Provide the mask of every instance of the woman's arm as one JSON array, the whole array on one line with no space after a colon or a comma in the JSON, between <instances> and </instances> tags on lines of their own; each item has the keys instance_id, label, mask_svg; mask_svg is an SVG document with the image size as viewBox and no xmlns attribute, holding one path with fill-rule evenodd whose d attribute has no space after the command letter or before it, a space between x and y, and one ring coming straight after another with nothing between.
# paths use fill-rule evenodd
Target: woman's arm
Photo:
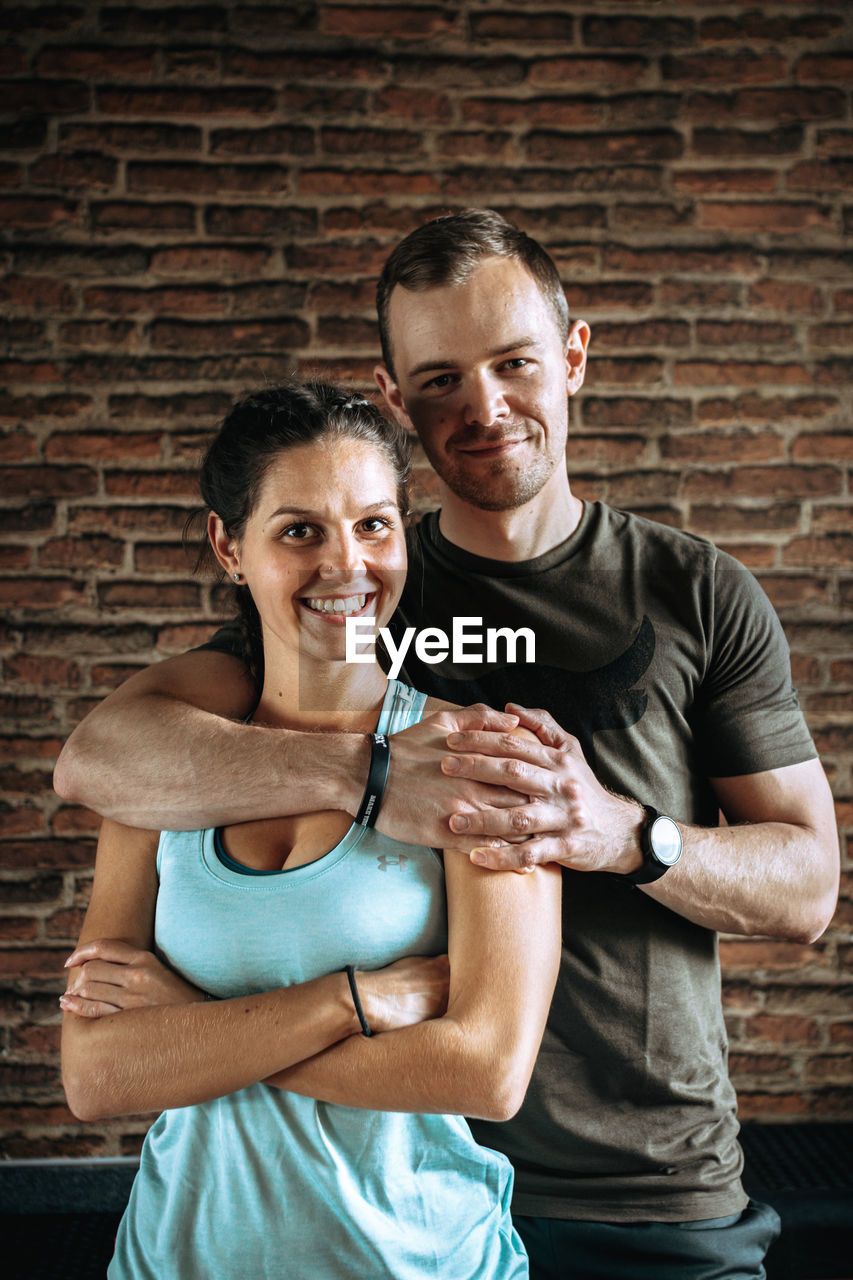
<instances>
[{"instance_id":1,"label":"woman's arm","mask_svg":"<svg viewBox=\"0 0 853 1280\"><path fill-rule=\"evenodd\" d=\"M447 1013L439 1019L368 1039L356 1037L282 1072L267 1082L288 1090L343 1105L385 1110L459 1113L491 1120L508 1120L521 1106L537 1055L557 976L561 943L560 868L543 866L528 874L483 871L471 865L466 856L452 851L445 855L449 918L450 992Z\"/></svg>"},{"instance_id":2,"label":"woman's arm","mask_svg":"<svg viewBox=\"0 0 853 1280\"><path fill-rule=\"evenodd\" d=\"M66 1011L63 1019L62 1048L63 1081L71 1110L82 1120L195 1104L236 1091L360 1031L345 974L337 973L298 985L250 996L211 1002L186 983L186 1003L124 1009L116 1015L92 1018ZM157 833L122 827L105 820L99 842L93 892L78 948L107 937L146 951L151 949L157 888L156 865ZM400 1025L401 1013L394 998L395 983L407 986L413 965L438 976L442 960L402 961L364 983L367 1009L385 1027ZM80 1001L103 995L104 961L96 959L70 969L69 988ZM430 1017L443 1006L440 978L434 978L431 996L422 996L420 1016Z\"/></svg>"}]
</instances>

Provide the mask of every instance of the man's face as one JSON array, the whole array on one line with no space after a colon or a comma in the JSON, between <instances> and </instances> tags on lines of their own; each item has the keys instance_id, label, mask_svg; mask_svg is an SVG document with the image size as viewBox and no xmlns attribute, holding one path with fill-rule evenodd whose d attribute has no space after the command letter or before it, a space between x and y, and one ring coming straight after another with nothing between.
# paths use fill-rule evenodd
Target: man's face
<instances>
[{"instance_id":1,"label":"man's face","mask_svg":"<svg viewBox=\"0 0 853 1280\"><path fill-rule=\"evenodd\" d=\"M564 461L568 419L568 398L582 383L588 328L581 322L572 327L567 347L561 339L553 313L527 270L515 260L497 257L485 259L463 284L414 292L396 286L389 302L389 333L395 368L394 378L381 366L376 377L396 418L417 431L428 459L448 489L472 507L494 511L514 509L534 499Z\"/></svg>"}]
</instances>

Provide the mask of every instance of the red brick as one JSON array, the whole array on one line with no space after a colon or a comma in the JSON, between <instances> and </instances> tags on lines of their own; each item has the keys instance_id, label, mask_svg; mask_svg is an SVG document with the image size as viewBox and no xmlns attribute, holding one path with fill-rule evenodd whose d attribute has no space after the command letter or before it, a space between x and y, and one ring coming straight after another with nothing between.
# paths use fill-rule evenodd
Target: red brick
<instances>
[{"instance_id":1,"label":"red brick","mask_svg":"<svg viewBox=\"0 0 853 1280\"><path fill-rule=\"evenodd\" d=\"M508 132L488 131L457 131L442 134L434 140L436 157L456 160L460 159L506 161L514 156L516 147L515 138Z\"/></svg>"},{"instance_id":2,"label":"red brick","mask_svg":"<svg viewBox=\"0 0 853 1280\"><path fill-rule=\"evenodd\" d=\"M820 537L809 536L793 539L783 551L785 564L812 566L842 567L847 568L853 567L853 533L839 533Z\"/></svg>"},{"instance_id":3,"label":"red brick","mask_svg":"<svg viewBox=\"0 0 853 1280\"><path fill-rule=\"evenodd\" d=\"M127 164L127 191L134 192L175 194L181 192L216 195L227 193L240 194L250 193L280 196L288 190L291 182L291 171L283 166L273 165L184 164L148 161L134 161Z\"/></svg>"},{"instance_id":4,"label":"red brick","mask_svg":"<svg viewBox=\"0 0 853 1280\"><path fill-rule=\"evenodd\" d=\"M0 418L12 422L24 420L43 420L47 418L71 418L91 408L91 398L84 395L57 395L14 397L0 393Z\"/></svg>"},{"instance_id":5,"label":"red brick","mask_svg":"<svg viewBox=\"0 0 853 1280\"><path fill-rule=\"evenodd\" d=\"M0 469L0 490L9 495L18 495L32 498L56 496L63 498L84 496L96 492L98 485L98 477L92 469L83 467L26 467Z\"/></svg>"},{"instance_id":6,"label":"red brick","mask_svg":"<svg viewBox=\"0 0 853 1280\"><path fill-rule=\"evenodd\" d=\"M204 212L204 226L207 234L222 237L243 237L260 238L312 234L317 232L317 216L302 210L284 210L276 206L242 204L238 206L228 205L208 206Z\"/></svg>"},{"instance_id":7,"label":"red brick","mask_svg":"<svg viewBox=\"0 0 853 1280\"><path fill-rule=\"evenodd\" d=\"M698 209L698 225L705 229L779 233L784 234L808 230L812 228L831 229L833 220L833 212L830 207L803 203L797 204L785 204L756 202L750 203L715 203L703 203Z\"/></svg>"},{"instance_id":8,"label":"red brick","mask_svg":"<svg viewBox=\"0 0 853 1280\"><path fill-rule=\"evenodd\" d=\"M105 490L108 496L143 498L147 499L184 498L194 501L198 501L198 484L196 472L169 472L161 471L111 471L105 474Z\"/></svg>"},{"instance_id":9,"label":"red brick","mask_svg":"<svg viewBox=\"0 0 853 1280\"><path fill-rule=\"evenodd\" d=\"M594 354L590 362L592 376L589 380L598 387L610 384L619 385L647 385L659 383L663 370L662 362L656 358L628 359L620 360L616 359L596 358Z\"/></svg>"},{"instance_id":10,"label":"red brick","mask_svg":"<svg viewBox=\"0 0 853 1280\"><path fill-rule=\"evenodd\" d=\"M769 466L765 467L739 467L735 472L692 472L685 479L685 496L738 496L779 498L786 496L801 498L808 495L817 496L840 492L841 472L829 467L803 467Z\"/></svg>"},{"instance_id":11,"label":"red brick","mask_svg":"<svg viewBox=\"0 0 853 1280\"><path fill-rule=\"evenodd\" d=\"M761 1093L745 1090L742 1086L738 1093L738 1115L741 1121L763 1117L768 1119L786 1116L809 1115L812 1110L812 1104L809 1098L799 1093Z\"/></svg>"},{"instance_id":12,"label":"red brick","mask_svg":"<svg viewBox=\"0 0 853 1280\"><path fill-rule=\"evenodd\" d=\"M786 181L789 191L805 191L813 194L819 191L849 191L853 175L853 159L838 157L823 161L806 161L796 165L788 172Z\"/></svg>"},{"instance_id":13,"label":"red brick","mask_svg":"<svg viewBox=\"0 0 853 1280\"><path fill-rule=\"evenodd\" d=\"M0 810L0 835L5 838L24 835L36 835L42 833L46 827L43 814L28 805L13 809L4 804ZM4 898L6 891L5 886L3 890Z\"/></svg>"},{"instance_id":14,"label":"red brick","mask_svg":"<svg viewBox=\"0 0 853 1280\"><path fill-rule=\"evenodd\" d=\"M600 398L585 395L581 402L581 410L584 427L642 427L659 430L669 427L686 426L692 422L692 408L689 402L652 396L640 398L622 397Z\"/></svg>"},{"instance_id":15,"label":"red brick","mask_svg":"<svg viewBox=\"0 0 853 1280\"><path fill-rule=\"evenodd\" d=\"M5 546L0 543L0 567L4 572L13 571L21 572L29 567L31 556L31 548L24 546Z\"/></svg>"},{"instance_id":16,"label":"red brick","mask_svg":"<svg viewBox=\"0 0 853 1280\"><path fill-rule=\"evenodd\" d=\"M22 196L0 197L0 217L5 225L24 228L37 227L48 228L81 223L81 209L77 202L56 197Z\"/></svg>"},{"instance_id":17,"label":"red brick","mask_svg":"<svg viewBox=\"0 0 853 1280\"><path fill-rule=\"evenodd\" d=\"M634 55L598 56L579 55L538 60L531 64L527 78L531 85L556 84L562 88L569 84L577 89L593 86L604 86L609 90L622 85L636 87L647 77L651 81L652 60Z\"/></svg>"},{"instance_id":18,"label":"red brick","mask_svg":"<svg viewBox=\"0 0 853 1280\"><path fill-rule=\"evenodd\" d=\"M524 154L532 160L566 164L604 162L669 160L680 157L683 150L683 142L679 134L672 131L652 131L640 133L580 134L565 134L543 130L529 132L524 144Z\"/></svg>"},{"instance_id":19,"label":"red brick","mask_svg":"<svg viewBox=\"0 0 853 1280\"><path fill-rule=\"evenodd\" d=\"M93 461L102 459L114 462L140 460L160 460L162 436L158 433L115 433L111 434L91 432L62 432L50 436L44 444L45 456L49 461L72 460L87 458Z\"/></svg>"},{"instance_id":20,"label":"red brick","mask_svg":"<svg viewBox=\"0 0 853 1280\"><path fill-rule=\"evenodd\" d=\"M391 194L420 195L437 195L441 188L436 176L428 171L409 172L372 170L303 169L297 180L298 190L301 196L349 195L356 189L363 197L382 196Z\"/></svg>"},{"instance_id":21,"label":"red brick","mask_svg":"<svg viewBox=\"0 0 853 1280\"><path fill-rule=\"evenodd\" d=\"M748 939L722 939L720 945L721 961L728 969L747 968L758 971L764 970L771 971L813 967L821 964L825 957L825 949L821 946L807 946L792 942Z\"/></svg>"},{"instance_id":22,"label":"red brick","mask_svg":"<svg viewBox=\"0 0 853 1280\"><path fill-rule=\"evenodd\" d=\"M0 461L9 462L19 462L31 459L36 455L36 440L30 433L19 427L8 434L0 438Z\"/></svg>"},{"instance_id":23,"label":"red brick","mask_svg":"<svg viewBox=\"0 0 853 1280\"><path fill-rule=\"evenodd\" d=\"M452 108L447 94L403 89L394 86L389 87L376 93L374 98L373 113L376 117L391 116L415 120L427 120L444 122L452 118ZM467 117L468 102L462 102L463 115ZM352 111L352 104L346 109Z\"/></svg>"},{"instance_id":24,"label":"red brick","mask_svg":"<svg viewBox=\"0 0 853 1280\"><path fill-rule=\"evenodd\" d=\"M30 166L29 173L30 180L34 185L57 186L65 190L79 187L88 191L112 187L115 183L118 171L118 161L100 154L78 153L45 156Z\"/></svg>"},{"instance_id":25,"label":"red brick","mask_svg":"<svg viewBox=\"0 0 853 1280\"><path fill-rule=\"evenodd\" d=\"M144 4L135 7L129 4L102 7L100 14L100 30L105 33L118 33L122 35L146 35L197 32L205 36L218 32L225 33L228 28L228 16L226 10L216 5L202 4L155 7Z\"/></svg>"},{"instance_id":26,"label":"red brick","mask_svg":"<svg viewBox=\"0 0 853 1280\"><path fill-rule=\"evenodd\" d=\"M809 341L811 345L822 349L837 350L853 350L853 323L849 324L835 323L837 324L814 325L809 332Z\"/></svg>"},{"instance_id":27,"label":"red brick","mask_svg":"<svg viewBox=\"0 0 853 1280\"><path fill-rule=\"evenodd\" d=\"M797 281L764 280L755 283L749 288L748 299L751 304L761 307L766 307L790 313L795 311L810 314L821 313L823 306L821 292L817 287Z\"/></svg>"},{"instance_id":28,"label":"red brick","mask_svg":"<svg viewBox=\"0 0 853 1280\"><path fill-rule=\"evenodd\" d=\"M661 456L668 459L699 462L737 462L767 460L783 456L784 446L782 439L773 432L752 433L742 431L731 434L723 435L695 433L665 436L660 441Z\"/></svg>"},{"instance_id":29,"label":"red brick","mask_svg":"<svg viewBox=\"0 0 853 1280\"><path fill-rule=\"evenodd\" d=\"M674 171L672 177L674 190L700 194L752 193L757 194L771 194L777 190L779 178L775 171L763 169L702 169L679 169Z\"/></svg>"},{"instance_id":30,"label":"red brick","mask_svg":"<svg viewBox=\"0 0 853 1280\"><path fill-rule=\"evenodd\" d=\"M615 46L664 49L690 45L695 39L695 26L692 20L666 17L654 18L620 15L612 17L588 16L582 20L582 37L584 44L591 47L600 46L611 48Z\"/></svg>"},{"instance_id":31,"label":"red brick","mask_svg":"<svg viewBox=\"0 0 853 1280\"><path fill-rule=\"evenodd\" d=\"M777 611L812 603L831 605L833 597L832 587L828 579L819 579L810 573L794 576L783 576L776 573L759 575L760 582ZM815 705L810 697L807 712L810 716L815 709Z\"/></svg>"},{"instance_id":32,"label":"red brick","mask_svg":"<svg viewBox=\"0 0 853 1280\"><path fill-rule=\"evenodd\" d=\"M92 201L89 206L93 225L97 230L117 230L132 229L144 231L191 232L195 226L195 211L192 205L176 203L137 203L122 201L98 202Z\"/></svg>"},{"instance_id":33,"label":"red brick","mask_svg":"<svg viewBox=\"0 0 853 1280\"><path fill-rule=\"evenodd\" d=\"M52 832L57 836L78 835L97 837L102 820L100 816L82 807L70 806L60 808L53 816L51 823Z\"/></svg>"},{"instance_id":34,"label":"red brick","mask_svg":"<svg viewBox=\"0 0 853 1280\"><path fill-rule=\"evenodd\" d=\"M154 50L127 47L121 48L114 45L102 46L76 44L72 46L53 45L44 47L34 59L34 70L40 75L59 73L88 77L138 75L143 76L150 75L154 68Z\"/></svg>"},{"instance_id":35,"label":"red brick","mask_svg":"<svg viewBox=\"0 0 853 1280\"><path fill-rule=\"evenodd\" d=\"M736 346L740 348L761 348L769 346L778 346L791 347L794 337L794 331L791 326L777 323L741 321L728 322L701 320L696 325L696 335L698 342L702 348L710 346Z\"/></svg>"},{"instance_id":36,"label":"red brick","mask_svg":"<svg viewBox=\"0 0 853 1280\"><path fill-rule=\"evenodd\" d=\"M853 79L853 54L846 51L824 52L804 55L795 66L795 77L802 83L812 81L822 84L833 83L850 83Z\"/></svg>"},{"instance_id":37,"label":"red brick","mask_svg":"<svg viewBox=\"0 0 853 1280\"><path fill-rule=\"evenodd\" d=\"M750 85L785 80L787 73L786 59L777 53L725 52L665 56L661 63L661 73L664 81L680 81L689 85L706 84L717 84L725 86Z\"/></svg>"},{"instance_id":38,"label":"red brick","mask_svg":"<svg viewBox=\"0 0 853 1280\"><path fill-rule=\"evenodd\" d=\"M201 604L201 592L199 587L184 583L159 583L120 582L99 584L97 591L99 605L104 608L156 609L161 610L199 608Z\"/></svg>"},{"instance_id":39,"label":"red brick","mask_svg":"<svg viewBox=\"0 0 853 1280\"><path fill-rule=\"evenodd\" d=\"M60 142L74 147L89 148L99 151L114 150L124 155L130 152L155 153L163 152L200 153L203 135L200 128L188 126L179 126L162 123L130 123L103 121L94 124L80 121L60 125Z\"/></svg>"},{"instance_id":40,"label":"red brick","mask_svg":"<svg viewBox=\"0 0 853 1280\"><path fill-rule=\"evenodd\" d=\"M0 282L0 298L14 306L26 307L29 311L44 309L53 313L70 310L74 304L74 293L66 281L23 276L7 275Z\"/></svg>"},{"instance_id":41,"label":"red brick","mask_svg":"<svg viewBox=\"0 0 853 1280\"><path fill-rule=\"evenodd\" d=\"M201 245L195 246L184 246L163 249L153 252L151 260L151 272L156 275L175 275L198 272L217 277L221 274L238 276L243 278L262 273L270 262L272 255L271 250L262 246Z\"/></svg>"},{"instance_id":42,"label":"red brick","mask_svg":"<svg viewBox=\"0 0 853 1280\"><path fill-rule=\"evenodd\" d=\"M75 659L49 656L41 656L20 654L4 659L4 670L7 677L32 686L47 687L75 688L79 686L81 678L79 666Z\"/></svg>"},{"instance_id":43,"label":"red brick","mask_svg":"<svg viewBox=\"0 0 853 1280\"><path fill-rule=\"evenodd\" d=\"M93 530L108 530L111 534L125 533L129 535L138 533L180 535L186 515L185 508L174 506L159 506L148 503L141 506L122 507L111 503L102 507L76 507L69 510L68 528L71 533Z\"/></svg>"},{"instance_id":44,"label":"red brick","mask_svg":"<svg viewBox=\"0 0 853 1280\"><path fill-rule=\"evenodd\" d=\"M615 206L611 209L610 216L611 226L620 232L627 229L635 229L649 231L691 226L694 221L694 211L692 205L680 204L653 204L632 202L628 204Z\"/></svg>"},{"instance_id":45,"label":"red brick","mask_svg":"<svg viewBox=\"0 0 853 1280\"><path fill-rule=\"evenodd\" d=\"M87 111L90 105L90 86L82 80L52 80L45 78L28 79L12 79L0 81L0 96L6 112L48 116Z\"/></svg>"},{"instance_id":46,"label":"red brick","mask_svg":"<svg viewBox=\"0 0 853 1280\"><path fill-rule=\"evenodd\" d=\"M115 116L128 115L146 117L165 115L172 117L187 115L206 119L220 115L236 117L270 115L275 111L276 99L273 89L219 86L209 89L184 85L179 87L156 86L151 88L131 87L124 88L104 86L97 87L97 109L104 114Z\"/></svg>"},{"instance_id":47,"label":"red brick","mask_svg":"<svg viewBox=\"0 0 853 1280\"><path fill-rule=\"evenodd\" d=\"M180 544L137 544L134 553L134 568L139 574L162 573L174 573L187 577L191 568L191 559L189 549ZM145 496L141 492L139 496Z\"/></svg>"},{"instance_id":48,"label":"red brick","mask_svg":"<svg viewBox=\"0 0 853 1280\"><path fill-rule=\"evenodd\" d=\"M211 131L209 148L211 155L236 155L240 157L260 155L313 155L316 149L313 130L305 126L293 126L278 125L270 127L255 129L220 129Z\"/></svg>"},{"instance_id":49,"label":"red brick","mask_svg":"<svg viewBox=\"0 0 853 1280\"><path fill-rule=\"evenodd\" d=\"M730 360L721 362L699 361L681 361L674 370L674 381L676 386L695 386L728 384L745 386L764 385L774 386L785 385L811 385L813 378L804 366L795 364L774 364L758 361L739 361Z\"/></svg>"},{"instance_id":50,"label":"red brick","mask_svg":"<svg viewBox=\"0 0 853 1280\"><path fill-rule=\"evenodd\" d=\"M65 605L82 603L85 598L85 589L83 584L71 582L65 579L53 579L40 578L19 581L15 580L0 580L0 605L6 608L33 610L43 609L48 612Z\"/></svg>"},{"instance_id":51,"label":"red brick","mask_svg":"<svg viewBox=\"0 0 853 1280\"><path fill-rule=\"evenodd\" d=\"M664 347L675 348L689 345L690 333L689 325L682 321L658 320L640 320L632 324L598 323L594 330L596 348L605 351L617 351L639 347Z\"/></svg>"},{"instance_id":52,"label":"red brick","mask_svg":"<svg viewBox=\"0 0 853 1280\"><path fill-rule=\"evenodd\" d=\"M116 568L122 564L125 554L125 544L121 541L104 536L93 535L81 538L59 538L48 541L42 547L39 554L39 562L41 566L51 568L65 568L77 571L94 568Z\"/></svg>"},{"instance_id":53,"label":"red brick","mask_svg":"<svg viewBox=\"0 0 853 1280\"><path fill-rule=\"evenodd\" d=\"M734 247L718 250L686 247L656 248L643 248L624 245L612 245L605 248L603 255L605 270L634 272L646 276L664 273L669 275L690 274L722 276L731 275L741 279L754 275L759 268L759 255L752 251Z\"/></svg>"},{"instance_id":54,"label":"red brick","mask_svg":"<svg viewBox=\"0 0 853 1280\"><path fill-rule=\"evenodd\" d=\"M212 324L159 320L152 322L149 331L152 350L171 350L201 352L268 351L284 352L291 346L306 346L309 340L309 330L303 320L290 319Z\"/></svg>"},{"instance_id":55,"label":"red brick","mask_svg":"<svg viewBox=\"0 0 853 1280\"><path fill-rule=\"evenodd\" d=\"M853 459L853 436L842 431L828 432L808 432L797 436L791 447L791 456L796 459L804 459L821 458L830 460Z\"/></svg>"},{"instance_id":56,"label":"red brick","mask_svg":"<svg viewBox=\"0 0 853 1280\"><path fill-rule=\"evenodd\" d=\"M319 29L323 34L351 36L359 40L372 38L405 40L452 34L458 30L457 21L447 9L440 7L402 5L374 6L360 4L354 8L330 5L322 5L319 16Z\"/></svg>"},{"instance_id":57,"label":"red brick","mask_svg":"<svg viewBox=\"0 0 853 1280\"><path fill-rule=\"evenodd\" d=\"M93 686L104 689L112 690L119 686L124 680L143 669L136 665L99 663L93 665L90 671L90 678Z\"/></svg>"}]
</instances>

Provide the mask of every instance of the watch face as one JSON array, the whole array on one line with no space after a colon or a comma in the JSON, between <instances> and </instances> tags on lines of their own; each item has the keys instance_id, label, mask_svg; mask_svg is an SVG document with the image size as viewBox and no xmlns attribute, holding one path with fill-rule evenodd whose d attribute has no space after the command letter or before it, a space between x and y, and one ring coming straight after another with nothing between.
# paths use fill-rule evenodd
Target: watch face
<instances>
[{"instance_id":1,"label":"watch face","mask_svg":"<svg viewBox=\"0 0 853 1280\"><path fill-rule=\"evenodd\" d=\"M671 818L664 816L658 816L651 825L648 833L649 845L655 858L666 866L670 866L677 862L682 853L682 839L680 831L677 825Z\"/></svg>"}]
</instances>

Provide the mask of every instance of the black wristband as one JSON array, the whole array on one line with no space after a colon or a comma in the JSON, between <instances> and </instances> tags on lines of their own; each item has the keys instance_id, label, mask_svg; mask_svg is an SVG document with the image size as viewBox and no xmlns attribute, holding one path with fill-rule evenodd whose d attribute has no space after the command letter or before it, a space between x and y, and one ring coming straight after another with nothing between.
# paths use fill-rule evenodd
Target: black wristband
<instances>
[{"instance_id":1,"label":"black wristband","mask_svg":"<svg viewBox=\"0 0 853 1280\"><path fill-rule=\"evenodd\" d=\"M359 996L355 979L354 968L352 965L346 965L344 971L347 977L354 1007L361 1026L362 1034L366 1037L371 1037L373 1033L368 1023L363 1010Z\"/></svg>"},{"instance_id":2,"label":"black wristband","mask_svg":"<svg viewBox=\"0 0 853 1280\"><path fill-rule=\"evenodd\" d=\"M365 791L355 819L356 824L366 827L375 826L385 789L390 765L390 744L385 734L373 733L369 735L371 742L371 761Z\"/></svg>"}]
</instances>

